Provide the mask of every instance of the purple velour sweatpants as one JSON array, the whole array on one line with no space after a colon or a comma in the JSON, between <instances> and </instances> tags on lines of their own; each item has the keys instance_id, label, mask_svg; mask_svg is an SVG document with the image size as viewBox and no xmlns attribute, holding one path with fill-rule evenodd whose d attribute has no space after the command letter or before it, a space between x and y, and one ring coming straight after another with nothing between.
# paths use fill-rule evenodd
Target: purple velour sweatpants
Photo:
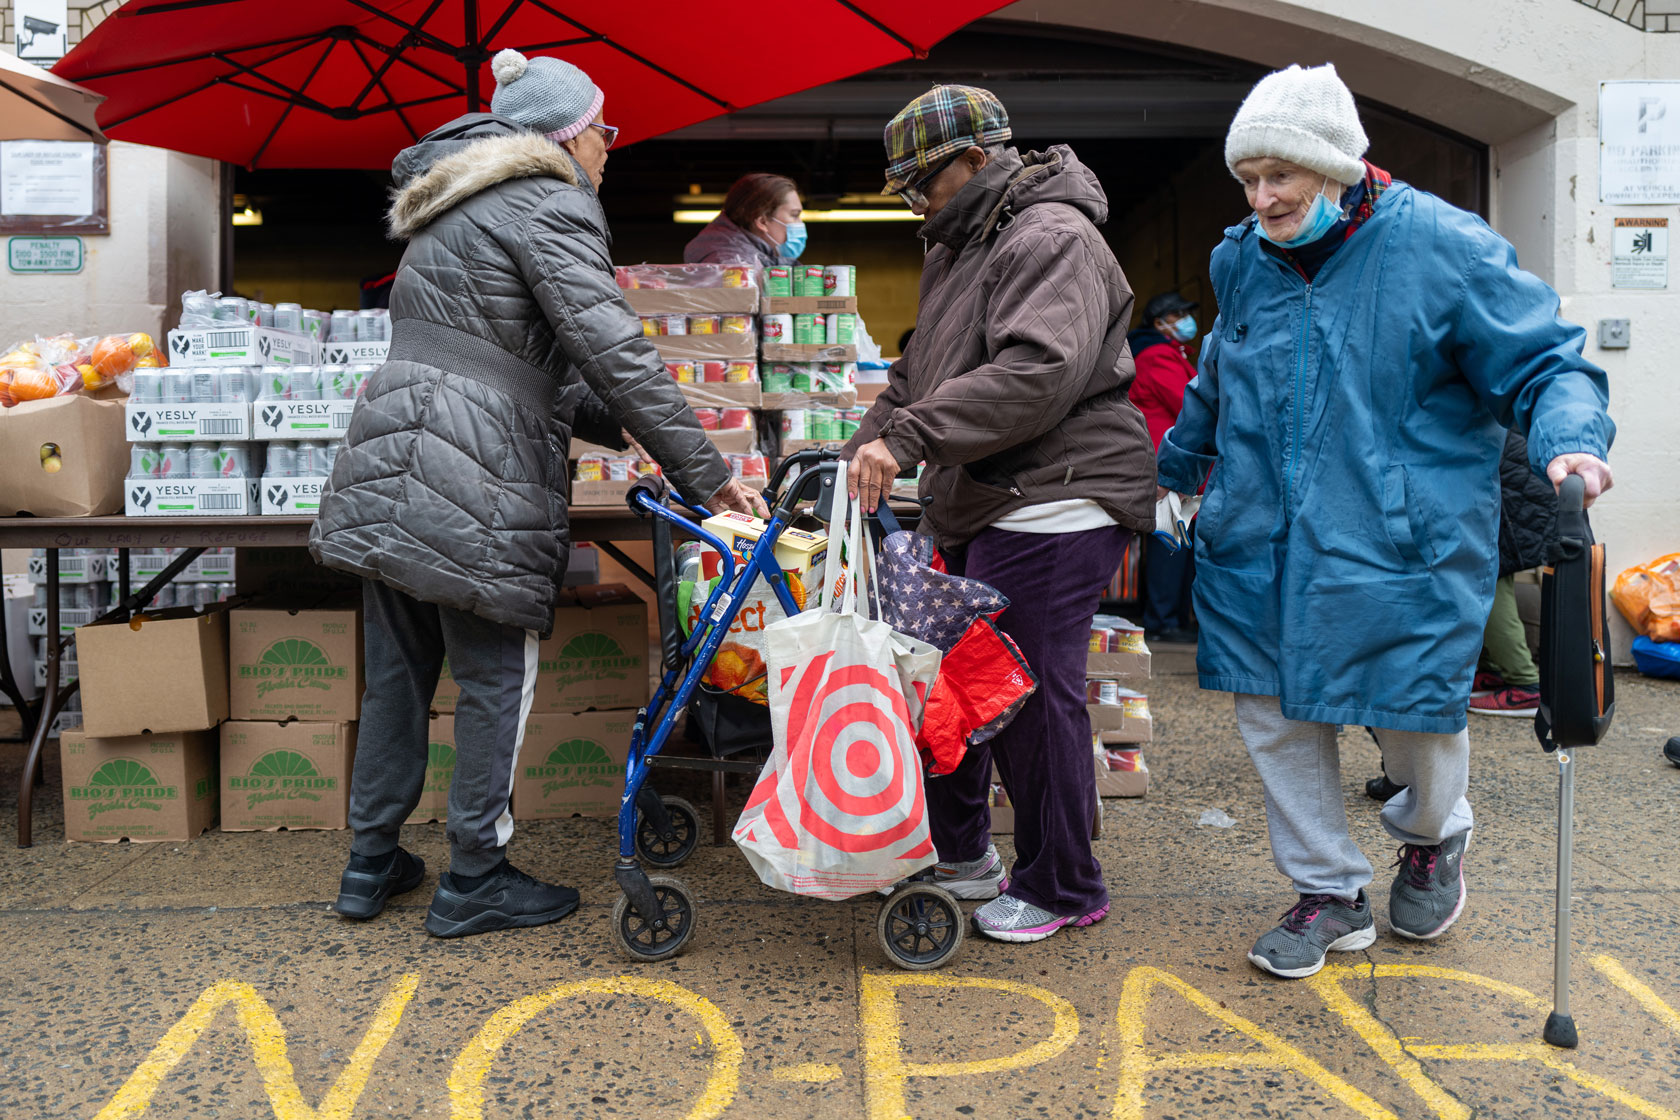
<instances>
[{"instance_id":1,"label":"purple velour sweatpants","mask_svg":"<svg viewBox=\"0 0 1680 1120\"><path fill-rule=\"evenodd\" d=\"M1115 526L1064 534L1033 534L986 528L963 549L944 554L949 570L996 586L1012 603L999 619L999 627L1015 641L1039 679L1039 688L1005 730L987 744L971 748L953 774L926 779L931 835L941 861L960 862L981 858L991 837L987 793L994 762L1014 808L1016 861L1009 875L1008 893L1061 917L1084 916L1106 905L1109 897L1091 843L1096 794L1089 718L1086 709L1086 670L1090 625L1104 590L1117 570L1130 533Z\"/></svg>"}]
</instances>

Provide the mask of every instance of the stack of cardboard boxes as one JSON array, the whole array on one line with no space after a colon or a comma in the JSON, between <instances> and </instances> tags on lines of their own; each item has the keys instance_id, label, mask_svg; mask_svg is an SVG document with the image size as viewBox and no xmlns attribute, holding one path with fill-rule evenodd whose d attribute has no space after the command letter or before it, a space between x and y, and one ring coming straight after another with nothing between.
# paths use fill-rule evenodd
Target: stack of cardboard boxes
<instances>
[{"instance_id":1,"label":"stack of cardboard boxes","mask_svg":"<svg viewBox=\"0 0 1680 1120\"><path fill-rule=\"evenodd\" d=\"M647 605L622 585L566 587L551 636L539 645L539 673L514 776L512 812L516 820L541 820L576 816L615 816L624 786L624 773L636 712L648 699ZM445 667L432 707L429 765L424 796L411 821L444 820L456 746L454 721L460 689Z\"/></svg>"}]
</instances>

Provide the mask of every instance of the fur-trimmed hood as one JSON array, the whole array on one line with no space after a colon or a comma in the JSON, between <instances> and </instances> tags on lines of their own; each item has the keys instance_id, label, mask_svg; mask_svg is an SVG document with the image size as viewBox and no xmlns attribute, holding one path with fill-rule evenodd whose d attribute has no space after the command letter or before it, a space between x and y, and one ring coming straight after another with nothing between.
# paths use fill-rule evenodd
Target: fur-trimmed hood
<instances>
[{"instance_id":1,"label":"fur-trimmed hood","mask_svg":"<svg viewBox=\"0 0 1680 1120\"><path fill-rule=\"evenodd\" d=\"M391 237L405 240L466 199L500 183L521 178L553 177L574 186L586 186L587 180L569 153L548 138L492 114L470 114L446 125L399 154L393 165L393 202L387 218Z\"/></svg>"}]
</instances>

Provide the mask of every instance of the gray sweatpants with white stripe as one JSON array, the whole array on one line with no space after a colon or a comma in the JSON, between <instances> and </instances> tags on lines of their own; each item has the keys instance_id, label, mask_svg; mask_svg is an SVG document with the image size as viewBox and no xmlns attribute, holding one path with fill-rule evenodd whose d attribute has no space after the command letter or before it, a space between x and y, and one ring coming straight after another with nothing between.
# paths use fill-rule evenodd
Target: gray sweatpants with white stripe
<instances>
[{"instance_id":1,"label":"gray sweatpants with white stripe","mask_svg":"<svg viewBox=\"0 0 1680 1120\"><path fill-rule=\"evenodd\" d=\"M428 714L446 654L460 693L455 716L456 764L450 789L447 828L453 873L471 877L486 874L500 863L514 828L509 805L518 752L534 697L538 643L537 632L494 623L466 612L422 602L377 581L364 581L364 646L366 678L349 806L353 853L377 858L396 849L400 827L417 805L423 790L428 752Z\"/></svg>"}]
</instances>

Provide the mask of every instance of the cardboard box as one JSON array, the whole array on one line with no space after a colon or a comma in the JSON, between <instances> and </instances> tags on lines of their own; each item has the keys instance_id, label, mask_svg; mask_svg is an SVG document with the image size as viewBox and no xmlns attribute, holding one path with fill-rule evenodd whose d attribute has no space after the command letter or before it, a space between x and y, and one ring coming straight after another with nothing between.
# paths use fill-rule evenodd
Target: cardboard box
<instances>
[{"instance_id":1,"label":"cardboard box","mask_svg":"<svg viewBox=\"0 0 1680 1120\"><path fill-rule=\"evenodd\" d=\"M512 809L515 820L557 819L573 816L616 817L624 787L624 774L636 713L632 710L590 712L576 715L534 714L529 718L515 768Z\"/></svg>"},{"instance_id":2,"label":"cardboard box","mask_svg":"<svg viewBox=\"0 0 1680 1120\"><path fill-rule=\"evenodd\" d=\"M0 516L29 514L40 517L93 516L121 512L129 450L122 433L125 425L123 398L105 399L78 392L45 400L27 401L0 410ZM50 452L43 460L43 448Z\"/></svg>"},{"instance_id":3,"label":"cardboard box","mask_svg":"<svg viewBox=\"0 0 1680 1120\"><path fill-rule=\"evenodd\" d=\"M1146 795L1149 785L1149 772L1141 748L1134 746L1109 748L1099 746L1094 750L1098 797L1141 797Z\"/></svg>"},{"instance_id":4,"label":"cardboard box","mask_svg":"<svg viewBox=\"0 0 1680 1120\"><path fill-rule=\"evenodd\" d=\"M709 287L705 288L628 288L622 290L622 295L639 316L725 314L757 314L759 307L759 290L755 287Z\"/></svg>"},{"instance_id":5,"label":"cardboard box","mask_svg":"<svg viewBox=\"0 0 1680 1120\"><path fill-rule=\"evenodd\" d=\"M253 326L230 325L211 328L169 331L168 336L169 364L179 366L230 365L236 366L311 365L318 363L319 347L306 335Z\"/></svg>"},{"instance_id":6,"label":"cardboard box","mask_svg":"<svg viewBox=\"0 0 1680 1120\"><path fill-rule=\"evenodd\" d=\"M212 729L228 716L228 614L221 609L197 613L193 608L176 608L144 616L134 622L109 622L80 627L76 634L85 730L92 737L114 737Z\"/></svg>"},{"instance_id":7,"label":"cardboard box","mask_svg":"<svg viewBox=\"0 0 1680 1120\"><path fill-rule=\"evenodd\" d=\"M264 516L317 516L321 499L330 481L327 475L284 477L265 476L260 483L261 511Z\"/></svg>"},{"instance_id":8,"label":"cardboard box","mask_svg":"<svg viewBox=\"0 0 1680 1120\"><path fill-rule=\"evenodd\" d=\"M1091 679L1124 681L1131 680L1147 680L1151 674L1151 655L1146 647L1140 651L1106 652L1092 652L1088 654L1087 677Z\"/></svg>"},{"instance_id":9,"label":"cardboard box","mask_svg":"<svg viewBox=\"0 0 1680 1120\"><path fill-rule=\"evenodd\" d=\"M130 402L126 407L126 439L130 442L157 442L248 441L252 439L252 405L241 402L142 404Z\"/></svg>"},{"instance_id":10,"label":"cardboard box","mask_svg":"<svg viewBox=\"0 0 1680 1120\"><path fill-rule=\"evenodd\" d=\"M159 480L155 479L127 480L124 484L124 512L129 516L213 516L232 517L256 515L260 508L260 481L256 479L216 479Z\"/></svg>"},{"instance_id":11,"label":"cardboard box","mask_svg":"<svg viewBox=\"0 0 1680 1120\"><path fill-rule=\"evenodd\" d=\"M691 361L727 359L751 360L757 356L758 343L756 334L720 334L701 335L668 335L646 336L653 342L663 361Z\"/></svg>"},{"instance_id":12,"label":"cardboard box","mask_svg":"<svg viewBox=\"0 0 1680 1120\"><path fill-rule=\"evenodd\" d=\"M60 583L84 584L102 582L115 579L117 574L104 555L79 555L69 550L61 550L58 555L58 578ZM46 556L32 556L27 560L27 578L31 584L46 583Z\"/></svg>"},{"instance_id":13,"label":"cardboard box","mask_svg":"<svg viewBox=\"0 0 1680 1120\"><path fill-rule=\"evenodd\" d=\"M445 822L447 818L448 796L456 758L456 747L454 733L454 715L445 713L432 713L428 727L428 758L425 778L420 801L405 823Z\"/></svg>"},{"instance_id":14,"label":"cardboard box","mask_svg":"<svg viewBox=\"0 0 1680 1120\"><path fill-rule=\"evenodd\" d=\"M858 313L858 301L856 296L842 297L836 296L814 297L777 297L765 296L761 299L760 314L799 314Z\"/></svg>"},{"instance_id":15,"label":"cardboard box","mask_svg":"<svg viewBox=\"0 0 1680 1120\"><path fill-rule=\"evenodd\" d=\"M853 344L805 344L765 343L762 348L762 360L767 362L857 362L857 347Z\"/></svg>"},{"instance_id":16,"label":"cardboard box","mask_svg":"<svg viewBox=\"0 0 1680 1120\"><path fill-rule=\"evenodd\" d=\"M757 409L761 407L763 399L762 384L758 381L743 382L679 382L679 387L691 407L733 408L742 407Z\"/></svg>"},{"instance_id":17,"label":"cardboard box","mask_svg":"<svg viewBox=\"0 0 1680 1120\"><path fill-rule=\"evenodd\" d=\"M350 780L353 769L356 725L343 722L229 722L222 724L220 742L222 831L260 831L346 828Z\"/></svg>"},{"instance_id":18,"label":"cardboard box","mask_svg":"<svg viewBox=\"0 0 1680 1120\"><path fill-rule=\"evenodd\" d=\"M562 588L561 606L556 610L554 633L539 646L539 669L532 712L548 714L638 707L647 701L649 684L647 604L627 588L617 584ZM438 712L455 712L459 691L446 662L432 706Z\"/></svg>"},{"instance_id":19,"label":"cardboard box","mask_svg":"<svg viewBox=\"0 0 1680 1120\"><path fill-rule=\"evenodd\" d=\"M76 730L61 733L61 748L66 840L87 842L146 841L186 841L200 834L216 821L218 802L216 735L208 731L169 735L97 738Z\"/></svg>"},{"instance_id":20,"label":"cardboard box","mask_svg":"<svg viewBox=\"0 0 1680 1120\"><path fill-rule=\"evenodd\" d=\"M773 555L784 571L797 573L808 587L812 582L811 575L826 559L828 548L827 535L788 528L777 539ZM768 526L766 521L746 514L727 512L711 516L701 523L702 527L730 546L739 563L744 563ZM708 580L721 574L721 559L710 547L702 546L702 573Z\"/></svg>"},{"instance_id":21,"label":"cardboard box","mask_svg":"<svg viewBox=\"0 0 1680 1120\"><path fill-rule=\"evenodd\" d=\"M1119 702L1112 704L1092 704L1087 706L1093 731L1106 743L1143 743L1152 739L1152 719L1147 698L1135 692L1120 690Z\"/></svg>"},{"instance_id":22,"label":"cardboard box","mask_svg":"<svg viewBox=\"0 0 1680 1120\"><path fill-rule=\"evenodd\" d=\"M301 720L321 722L345 722L357 719L363 686L361 613L354 604L333 598L306 601L265 601L228 612L229 647L229 718L237 720Z\"/></svg>"},{"instance_id":23,"label":"cardboard box","mask_svg":"<svg viewBox=\"0 0 1680 1120\"><path fill-rule=\"evenodd\" d=\"M334 399L314 401L259 401L249 407L252 413L252 438L258 440L309 440L329 442L342 439L348 428L357 400Z\"/></svg>"},{"instance_id":24,"label":"cardboard box","mask_svg":"<svg viewBox=\"0 0 1680 1120\"><path fill-rule=\"evenodd\" d=\"M383 364L388 356L390 341L321 342L322 364L335 365Z\"/></svg>"},{"instance_id":25,"label":"cardboard box","mask_svg":"<svg viewBox=\"0 0 1680 1120\"><path fill-rule=\"evenodd\" d=\"M768 411L779 411L820 408L850 409L858 403L858 391L854 385L843 389L830 392L820 391L803 391L779 393L764 393L763 398L763 408ZM836 441L836 446L842 446L845 441Z\"/></svg>"}]
</instances>

